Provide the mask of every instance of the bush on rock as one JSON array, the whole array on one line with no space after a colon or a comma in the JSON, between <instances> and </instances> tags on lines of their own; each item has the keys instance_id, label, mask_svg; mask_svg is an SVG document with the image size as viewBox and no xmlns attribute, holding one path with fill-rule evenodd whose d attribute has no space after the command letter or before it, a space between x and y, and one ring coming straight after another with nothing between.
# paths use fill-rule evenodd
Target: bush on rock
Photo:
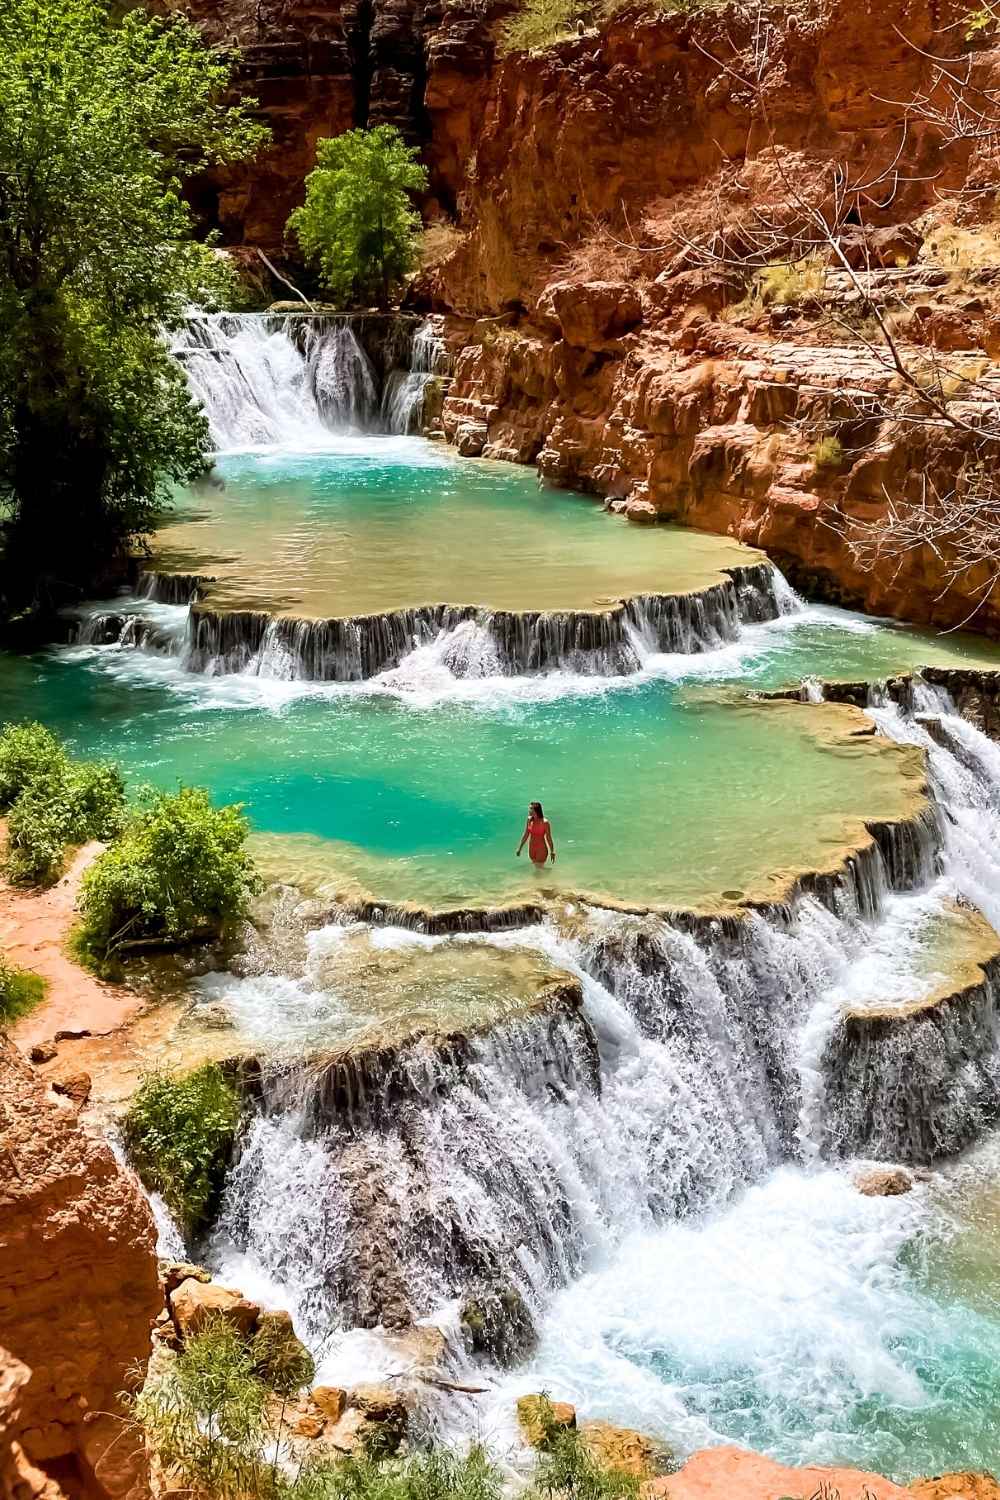
<instances>
[{"instance_id":1,"label":"bush on rock","mask_svg":"<svg viewBox=\"0 0 1000 1500\"><path fill-rule=\"evenodd\" d=\"M180 1078L158 1073L146 1077L133 1097L121 1128L129 1157L146 1189L159 1193L187 1238L207 1224L221 1193L241 1111L240 1095L216 1063L209 1063Z\"/></svg>"},{"instance_id":2,"label":"bush on rock","mask_svg":"<svg viewBox=\"0 0 1000 1500\"><path fill-rule=\"evenodd\" d=\"M247 823L238 805L214 808L204 788L181 788L176 794L157 793L129 821L120 839L85 873L80 896L82 946L99 960L111 959L131 945L168 947L222 934L246 912L250 898L261 886L246 847Z\"/></svg>"}]
</instances>

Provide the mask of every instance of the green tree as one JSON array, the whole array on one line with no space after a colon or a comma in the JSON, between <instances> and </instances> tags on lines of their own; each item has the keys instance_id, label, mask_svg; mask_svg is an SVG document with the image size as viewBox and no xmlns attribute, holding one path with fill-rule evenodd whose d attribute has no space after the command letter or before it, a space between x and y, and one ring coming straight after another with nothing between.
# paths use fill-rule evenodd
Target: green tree
<instances>
[{"instance_id":1,"label":"green tree","mask_svg":"<svg viewBox=\"0 0 1000 1500\"><path fill-rule=\"evenodd\" d=\"M384 125L368 130L355 129L317 143L317 166L306 178L306 203L291 214L287 226L296 234L306 259L318 268L324 285L338 303L377 301L382 307L389 305L390 293L417 264L421 221L410 195L427 187L427 171L419 162L417 149L408 147L394 126Z\"/></svg>"},{"instance_id":2,"label":"green tree","mask_svg":"<svg viewBox=\"0 0 1000 1500\"><path fill-rule=\"evenodd\" d=\"M84 949L101 961L114 956L131 943L166 946L180 945L219 935L246 913L250 897L261 889L258 874L245 846L249 826L238 804L214 808L205 789L184 787L174 794L157 793L129 819L120 838L88 868L83 878L79 901L82 920L80 935Z\"/></svg>"},{"instance_id":3,"label":"green tree","mask_svg":"<svg viewBox=\"0 0 1000 1500\"><path fill-rule=\"evenodd\" d=\"M109 0L6 0L0 8L0 514L3 548L0 595L8 613L57 601L96 582L118 549L151 526L174 481L184 481L202 469L208 444L207 424L188 396L183 374L169 355L161 330L177 322L189 301L219 293L225 278L219 258L192 239L193 219L183 195L183 181L206 167L252 156L266 135L243 106L224 103L232 61L209 50L186 20L154 18L135 8L119 20Z\"/></svg>"}]
</instances>

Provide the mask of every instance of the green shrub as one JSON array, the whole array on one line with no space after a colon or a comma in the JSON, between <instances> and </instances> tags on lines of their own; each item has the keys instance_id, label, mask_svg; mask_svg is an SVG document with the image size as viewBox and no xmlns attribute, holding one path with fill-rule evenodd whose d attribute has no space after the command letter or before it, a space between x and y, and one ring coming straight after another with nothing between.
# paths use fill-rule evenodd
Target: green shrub
<instances>
[{"instance_id":1,"label":"green shrub","mask_svg":"<svg viewBox=\"0 0 1000 1500\"><path fill-rule=\"evenodd\" d=\"M30 722L19 724L5 724L0 732L0 809L8 809L30 781L40 774L50 773L66 763L66 754L59 740L39 722Z\"/></svg>"},{"instance_id":2,"label":"green shrub","mask_svg":"<svg viewBox=\"0 0 1000 1500\"><path fill-rule=\"evenodd\" d=\"M533 1486L533 1500L558 1496L562 1500L636 1500L640 1490L640 1480L637 1475L604 1467L592 1454L577 1431L552 1425L544 1439Z\"/></svg>"},{"instance_id":3,"label":"green shrub","mask_svg":"<svg viewBox=\"0 0 1000 1500\"><path fill-rule=\"evenodd\" d=\"M836 436L824 436L818 440L812 451L813 466L817 470L825 468L839 468L843 462L844 452L842 444Z\"/></svg>"},{"instance_id":4,"label":"green shrub","mask_svg":"<svg viewBox=\"0 0 1000 1500\"><path fill-rule=\"evenodd\" d=\"M265 1314L253 1339L252 1350L255 1372L268 1388L285 1398L311 1383L315 1376L315 1365L312 1356L295 1334L290 1321L283 1316Z\"/></svg>"},{"instance_id":5,"label":"green shrub","mask_svg":"<svg viewBox=\"0 0 1000 1500\"><path fill-rule=\"evenodd\" d=\"M626 8L634 0L585 0L581 3L573 3L569 0L522 0L521 7L500 26L498 45L500 54L543 49L577 34L578 25L581 21L585 27L595 26ZM647 0L646 9L662 14L676 14L689 15L706 8L714 0Z\"/></svg>"},{"instance_id":6,"label":"green shrub","mask_svg":"<svg viewBox=\"0 0 1000 1500\"><path fill-rule=\"evenodd\" d=\"M443 1448L380 1460L372 1457L354 1457L338 1462L318 1460L306 1466L287 1492L289 1500L500 1500L504 1492L502 1477L480 1446L474 1445L465 1456Z\"/></svg>"},{"instance_id":7,"label":"green shrub","mask_svg":"<svg viewBox=\"0 0 1000 1500\"><path fill-rule=\"evenodd\" d=\"M593 7L585 7L584 13L574 0L525 0L520 9L503 24L500 33L500 50L502 54L518 51L528 51L549 46L559 40L575 33L577 18L592 19Z\"/></svg>"},{"instance_id":8,"label":"green shrub","mask_svg":"<svg viewBox=\"0 0 1000 1500\"><path fill-rule=\"evenodd\" d=\"M819 257L806 257L795 263L778 262L764 267L756 276L756 293L763 306L794 306L822 291L825 284L825 267Z\"/></svg>"},{"instance_id":9,"label":"green shrub","mask_svg":"<svg viewBox=\"0 0 1000 1500\"><path fill-rule=\"evenodd\" d=\"M267 1390L254 1371L251 1345L232 1324L217 1316L208 1320L202 1330L188 1339L178 1357L152 1375L138 1394L127 1398L133 1414L164 1465L173 1468L194 1494L226 1500L259 1495L268 1491L269 1471L261 1456L266 1434Z\"/></svg>"},{"instance_id":10,"label":"green shrub","mask_svg":"<svg viewBox=\"0 0 1000 1500\"><path fill-rule=\"evenodd\" d=\"M62 870L67 845L79 845L91 839L111 839L121 830L125 809L124 784L120 771L110 764L72 760L56 737L38 723L5 726L0 736L0 805L8 809L6 871L15 883L50 884Z\"/></svg>"},{"instance_id":11,"label":"green shrub","mask_svg":"<svg viewBox=\"0 0 1000 1500\"><path fill-rule=\"evenodd\" d=\"M129 821L120 839L89 868L83 879L79 903L82 915L81 942L99 960L108 959L132 942L178 944L221 933L247 912L249 900L261 886L245 844L248 826L237 804L214 809L204 788L182 788L174 794L156 793Z\"/></svg>"},{"instance_id":12,"label":"green shrub","mask_svg":"<svg viewBox=\"0 0 1000 1500\"><path fill-rule=\"evenodd\" d=\"M211 1218L222 1190L241 1111L240 1095L216 1063L208 1063L180 1078L161 1073L144 1077L121 1124L127 1154L147 1189L159 1193L187 1238L197 1233Z\"/></svg>"},{"instance_id":13,"label":"green shrub","mask_svg":"<svg viewBox=\"0 0 1000 1500\"><path fill-rule=\"evenodd\" d=\"M9 1025L34 1009L45 996L46 981L39 975L8 966L4 960L0 959L0 1026Z\"/></svg>"}]
</instances>

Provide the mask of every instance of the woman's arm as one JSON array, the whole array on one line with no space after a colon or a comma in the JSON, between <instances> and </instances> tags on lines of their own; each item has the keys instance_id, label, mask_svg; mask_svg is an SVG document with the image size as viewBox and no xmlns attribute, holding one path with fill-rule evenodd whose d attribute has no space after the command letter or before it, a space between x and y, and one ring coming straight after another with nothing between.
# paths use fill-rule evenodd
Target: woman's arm
<instances>
[{"instance_id":1,"label":"woman's arm","mask_svg":"<svg viewBox=\"0 0 1000 1500\"><path fill-rule=\"evenodd\" d=\"M551 859L554 862L556 858L556 854L552 837L550 824L546 821L546 839L550 853Z\"/></svg>"},{"instance_id":2,"label":"woman's arm","mask_svg":"<svg viewBox=\"0 0 1000 1500\"><path fill-rule=\"evenodd\" d=\"M519 856L529 836L529 825L526 823L525 829L515 855Z\"/></svg>"}]
</instances>

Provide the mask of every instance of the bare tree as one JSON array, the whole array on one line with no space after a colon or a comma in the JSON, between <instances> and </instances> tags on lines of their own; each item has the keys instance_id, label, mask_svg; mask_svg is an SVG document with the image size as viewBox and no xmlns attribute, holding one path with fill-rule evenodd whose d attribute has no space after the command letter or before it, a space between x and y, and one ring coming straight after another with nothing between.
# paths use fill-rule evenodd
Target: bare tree
<instances>
[{"instance_id":1,"label":"bare tree","mask_svg":"<svg viewBox=\"0 0 1000 1500\"><path fill-rule=\"evenodd\" d=\"M859 169L837 159L805 186L790 153L779 144L769 107L768 85L781 45L781 34L761 4L750 16L748 34L702 51L747 100L751 131L763 132L764 144L752 155L758 164L764 159L781 188L779 201L764 205L743 191L745 206L733 212L750 159L750 133L743 162L722 162L716 227L706 233L686 233L681 223L672 227L679 265L715 266L768 293L783 271L806 287L802 305L860 351L863 379L836 390L830 401L842 428L852 433L855 459L863 448L890 444L893 432L916 426L941 462L938 482L925 472L905 494L885 493L885 510L876 520L860 519L835 506L822 518L839 532L859 567L901 566L920 547L934 554L944 593L959 586L971 602L970 619L1000 587L1000 489L992 477L1000 451L1000 371L987 360L928 347L913 340L912 270L884 264L883 246L895 204L916 190L939 205L954 197L966 205L978 195L999 189L1000 91L989 84L973 46L977 37L1000 34L1000 0L986 0L981 9L950 34L956 54L940 56L913 46L923 63L924 81L914 97L897 102L897 123L883 156ZM972 157L980 178L947 192L941 184ZM802 430L830 428L823 418L792 419ZM932 163L919 178L910 164L919 157Z\"/></svg>"}]
</instances>

